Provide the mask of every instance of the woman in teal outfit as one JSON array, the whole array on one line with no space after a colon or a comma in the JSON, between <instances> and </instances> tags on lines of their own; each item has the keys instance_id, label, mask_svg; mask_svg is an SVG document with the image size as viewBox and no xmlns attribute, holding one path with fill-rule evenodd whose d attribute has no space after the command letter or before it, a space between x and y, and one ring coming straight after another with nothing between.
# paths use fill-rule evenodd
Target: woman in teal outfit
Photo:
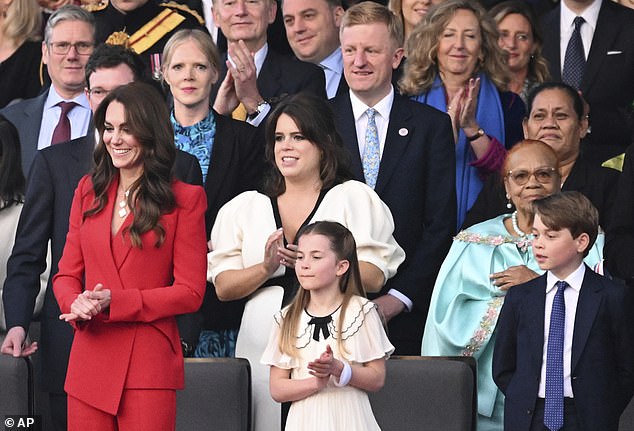
<instances>
[{"instance_id":1,"label":"woman in teal outfit","mask_svg":"<svg viewBox=\"0 0 634 431\"><path fill-rule=\"evenodd\" d=\"M492 378L491 370L494 338L494 331L506 291L513 286L537 277L541 272L534 258L530 245L533 216L530 202L559 191L561 182L556 154L550 147L540 141L523 140L509 151L502 168L502 175L510 208L515 207L515 211L475 225L457 235L439 273L434 289L423 337L422 354L430 356L472 356L477 360L478 414L478 431L503 430L503 395L497 388ZM602 261L603 236L601 234L585 261L592 267Z\"/></svg>"}]
</instances>

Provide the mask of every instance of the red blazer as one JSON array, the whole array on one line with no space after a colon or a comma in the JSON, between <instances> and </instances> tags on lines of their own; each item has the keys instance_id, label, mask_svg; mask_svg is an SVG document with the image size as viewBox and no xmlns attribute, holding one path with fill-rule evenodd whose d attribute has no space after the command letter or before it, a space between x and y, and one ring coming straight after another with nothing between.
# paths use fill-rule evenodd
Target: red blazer
<instances>
[{"instance_id":1,"label":"red blazer","mask_svg":"<svg viewBox=\"0 0 634 431\"><path fill-rule=\"evenodd\" d=\"M106 313L101 313L89 321L73 323L75 330L65 385L66 392L90 405L113 415L117 413L123 388L147 388L182 389L184 385L183 360L178 331L174 316L195 311L200 307L206 286L206 254L205 221L206 200L203 188L175 181L172 186L176 200L176 207L171 213L163 215L160 221L165 230L165 241L159 248L155 247L155 233L151 231L142 235L143 248L132 246L128 235L121 234L132 222L132 215L128 216L117 234L111 235L111 222L118 184L118 178L109 186L107 206L96 215L83 219L83 212L93 206L94 194L90 177L86 176L79 183L73 199L67 239L58 272L53 281L54 292L62 313L69 313L71 304L85 288L92 289L98 283L111 290L111 304Z\"/></svg>"}]
</instances>

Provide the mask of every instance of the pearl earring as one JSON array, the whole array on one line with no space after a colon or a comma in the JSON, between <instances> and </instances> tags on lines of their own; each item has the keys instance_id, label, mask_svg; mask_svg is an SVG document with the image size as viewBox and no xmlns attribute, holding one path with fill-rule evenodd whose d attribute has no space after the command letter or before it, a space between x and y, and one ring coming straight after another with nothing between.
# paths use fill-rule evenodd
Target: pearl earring
<instances>
[{"instance_id":1,"label":"pearl earring","mask_svg":"<svg viewBox=\"0 0 634 431\"><path fill-rule=\"evenodd\" d=\"M506 205L507 209L511 209L513 206L512 202L511 201L510 197L507 193L506 195L507 202Z\"/></svg>"}]
</instances>

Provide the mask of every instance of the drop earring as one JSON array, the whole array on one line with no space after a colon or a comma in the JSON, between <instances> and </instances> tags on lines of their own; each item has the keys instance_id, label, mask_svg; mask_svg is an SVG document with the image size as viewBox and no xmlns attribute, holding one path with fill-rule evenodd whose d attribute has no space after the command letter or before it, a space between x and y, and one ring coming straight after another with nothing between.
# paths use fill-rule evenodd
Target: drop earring
<instances>
[{"instance_id":1,"label":"drop earring","mask_svg":"<svg viewBox=\"0 0 634 431\"><path fill-rule=\"evenodd\" d=\"M507 201L506 205L507 209L512 209L513 205L510 198L509 194L507 192L506 197Z\"/></svg>"}]
</instances>

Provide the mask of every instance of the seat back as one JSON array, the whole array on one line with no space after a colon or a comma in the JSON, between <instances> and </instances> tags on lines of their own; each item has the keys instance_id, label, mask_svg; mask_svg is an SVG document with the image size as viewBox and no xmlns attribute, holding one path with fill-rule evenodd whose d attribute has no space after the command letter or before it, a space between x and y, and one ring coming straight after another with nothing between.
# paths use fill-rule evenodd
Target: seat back
<instances>
[{"instance_id":1,"label":"seat back","mask_svg":"<svg viewBox=\"0 0 634 431\"><path fill-rule=\"evenodd\" d=\"M5 355L0 355L0 417L7 415L34 415L33 378L32 364L30 358L16 358Z\"/></svg>"},{"instance_id":2,"label":"seat back","mask_svg":"<svg viewBox=\"0 0 634 431\"><path fill-rule=\"evenodd\" d=\"M633 398L622 414L620 420L619 431L634 431L634 398Z\"/></svg>"},{"instance_id":3,"label":"seat back","mask_svg":"<svg viewBox=\"0 0 634 431\"><path fill-rule=\"evenodd\" d=\"M202 430L237 431L249 431L251 424L251 375L249 362L245 359L233 358L211 358L207 359L187 358L185 362L185 390L177 392L177 420L176 427L177 431Z\"/></svg>"},{"instance_id":4,"label":"seat back","mask_svg":"<svg viewBox=\"0 0 634 431\"><path fill-rule=\"evenodd\" d=\"M378 423L384 431L408 431L442 430L447 431L475 431L477 408L476 373L476 364L474 358L456 357L403 357L391 357L387 362L387 373L385 386L378 392L369 394L371 405Z\"/></svg>"}]
</instances>

